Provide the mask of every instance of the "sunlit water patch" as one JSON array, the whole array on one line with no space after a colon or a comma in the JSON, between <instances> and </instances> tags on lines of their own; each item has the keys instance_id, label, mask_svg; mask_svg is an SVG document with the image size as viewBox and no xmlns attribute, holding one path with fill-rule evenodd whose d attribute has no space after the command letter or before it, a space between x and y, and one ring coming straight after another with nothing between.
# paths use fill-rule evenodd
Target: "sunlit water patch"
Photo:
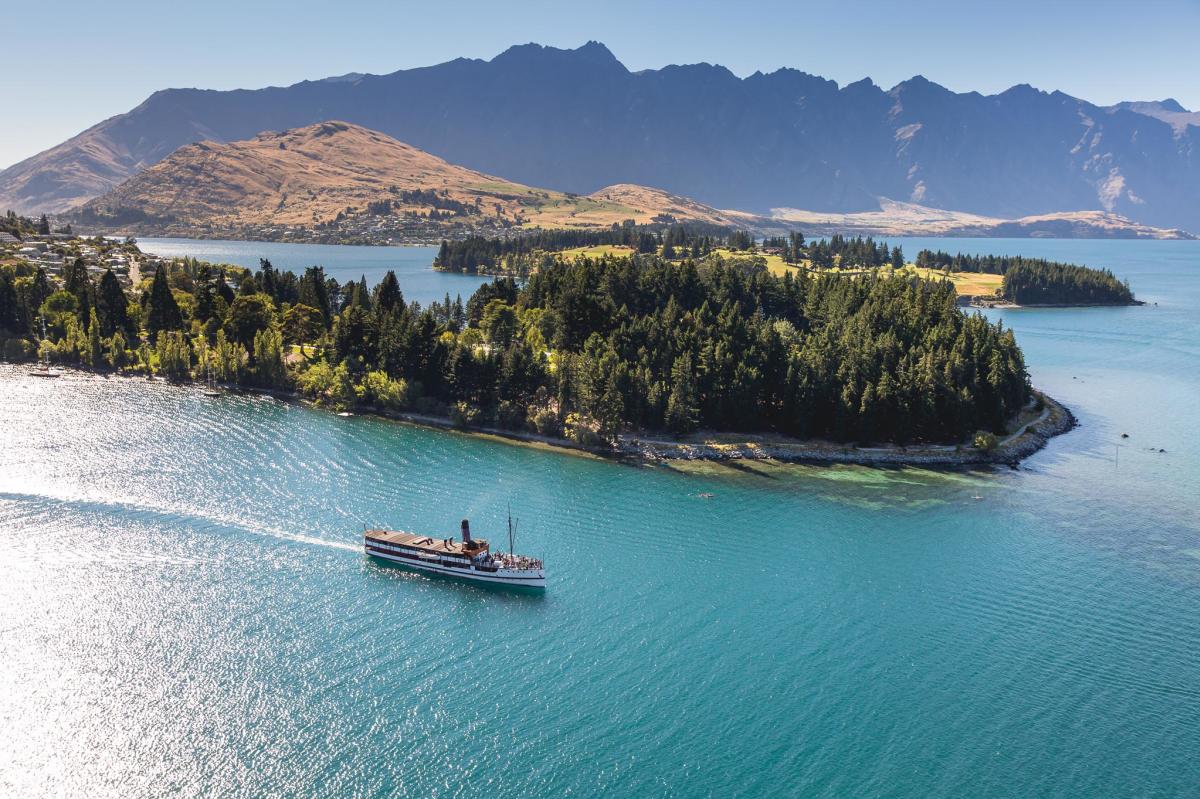
<instances>
[{"instance_id":1,"label":"sunlit water patch","mask_svg":"<svg viewBox=\"0 0 1200 799\"><path fill-rule=\"evenodd\" d=\"M234 394L210 401L188 387L75 374L49 382L0 366L0 796L32 796L861 796L1190 795L1200 780L1200 516L1200 427L1194 423L1200 364L1188 346L1145 349L1145 340L1200 338L1197 274L1162 268L1156 249L1128 270L1136 290L1161 297L1169 315L1145 307L1097 324L1089 312L1005 311L1028 355L1035 380L1074 408L1084 425L1015 469L958 471L840 466L689 465L685 470L618 464ZM518 548L546 559L551 585L541 597L437 580L364 558L359 547L364 523L451 534L466 515L478 532L502 543L507 505L520 517ZM1044 331L1101 329L1072 337Z\"/></svg>"}]
</instances>

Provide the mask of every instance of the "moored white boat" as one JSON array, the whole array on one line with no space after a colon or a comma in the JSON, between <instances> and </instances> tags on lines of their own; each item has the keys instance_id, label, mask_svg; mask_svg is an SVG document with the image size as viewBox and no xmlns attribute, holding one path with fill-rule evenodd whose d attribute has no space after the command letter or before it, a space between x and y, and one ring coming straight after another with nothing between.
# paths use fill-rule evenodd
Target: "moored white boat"
<instances>
[{"instance_id":1,"label":"moored white boat","mask_svg":"<svg viewBox=\"0 0 1200 799\"><path fill-rule=\"evenodd\" d=\"M51 378L56 378L61 376L61 371L53 368L50 364L48 357L43 347L43 352L39 361L31 370L29 374L36 377ZM46 327L44 315L41 319L42 335L40 344L44 344L46 340Z\"/></svg>"}]
</instances>

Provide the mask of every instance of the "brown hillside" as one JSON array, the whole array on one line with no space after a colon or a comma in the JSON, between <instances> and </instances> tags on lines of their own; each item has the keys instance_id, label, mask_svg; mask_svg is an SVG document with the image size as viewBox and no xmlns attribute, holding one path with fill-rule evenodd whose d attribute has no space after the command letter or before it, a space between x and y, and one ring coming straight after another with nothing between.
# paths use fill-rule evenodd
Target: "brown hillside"
<instances>
[{"instance_id":1,"label":"brown hillside","mask_svg":"<svg viewBox=\"0 0 1200 799\"><path fill-rule=\"evenodd\" d=\"M546 228L607 226L629 218L643 224L664 213L683 220L746 225L754 217L718 211L688 199L644 187L625 185L610 187L587 197L533 188L458 166L373 130L334 120L278 133L266 131L249 140L222 144L206 141L182 147L162 161L87 204L84 209L110 215L134 209L152 218L170 218L174 225L312 225L334 221L340 215L366 213L368 204L391 199L393 214L424 214L448 200L466 207L447 212L447 224L499 217L514 225ZM402 196L404 191L437 192L438 200Z\"/></svg>"}]
</instances>

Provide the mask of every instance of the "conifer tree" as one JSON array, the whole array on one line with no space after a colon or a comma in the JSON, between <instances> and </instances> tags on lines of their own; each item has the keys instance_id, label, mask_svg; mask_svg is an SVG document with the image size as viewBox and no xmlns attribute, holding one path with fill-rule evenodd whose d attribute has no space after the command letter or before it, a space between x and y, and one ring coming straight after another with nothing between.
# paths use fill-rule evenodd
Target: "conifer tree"
<instances>
[{"instance_id":1,"label":"conifer tree","mask_svg":"<svg viewBox=\"0 0 1200 799\"><path fill-rule=\"evenodd\" d=\"M96 309L99 319L101 336L110 337L117 331L128 331L130 324L128 313L128 300L114 273L109 269L102 275L96 298Z\"/></svg>"},{"instance_id":2,"label":"conifer tree","mask_svg":"<svg viewBox=\"0 0 1200 799\"><path fill-rule=\"evenodd\" d=\"M156 342L161 332L181 329L183 324L181 312L169 286L165 267L159 266L153 279L147 303L146 328L151 341Z\"/></svg>"},{"instance_id":3,"label":"conifer tree","mask_svg":"<svg viewBox=\"0 0 1200 799\"><path fill-rule=\"evenodd\" d=\"M82 258L78 258L64 270L64 289L75 297L77 301L77 314L81 325L86 325L90 316L93 289L86 265Z\"/></svg>"},{"instance_id":4,"label":"conifer tree","mask_svg":"<svg viewBox=\"0 0 1200 799\"><path fill-rule=\"evenodd\" d=\"M258 283L261 291L269 295L278 303L280 299L279 294L279 284L278 273L269 259L260 258L260 269Z\"/></svg>"},{"instance_id":5,"label":"conifer tree","mask_svg":"<svg viewBox=\"0 0 1200 799\"><path fill-rule=\"evenodd\" d=\"M0 266L0 334L5 332L16 335L24 332L18 305L18 298L11 270Z\"/></svg>"},{"instance_id":6,"label":"conifer tree","mask_svg":"<svg viewBox=\"0 0 1200 799\"><path fill-rule=\"evenodd\" d=\"M218 273L215 278L214 283L214 289L216 294L225 302L226 306L231 305L235 298L235 295L227 280L223 274Z\"/></svg>"},{"instance_id":7,"label":"conifer tree","mask_svg":"<svg viewBox=\"0 0 1200 799\"><path fill-rule=\"evenodd\" d=\"M394 271L389 270L377 286L375 290L374 303L377 309L382 313L389 313L394 311L399 307L403 307L404 299ZM443 247L448 246L443 242Z\"/></svg>"},{"instance_id":8,"label":"conifer tree","mask_svg":"<svg viewBox=\"0 0 1200 799\"><path fill-rule=\"evenodd\" d=\"M690 353L686 353L676 358L671 370L672 385L666 408L666 426L672 433L687 433L695 429L699 412L693 373L693 362Z\"/></svg>"},{"instance_id":9,"label":"conifer tree","mask_svg":"<svg viewBox=\"0 0 1200 799\"><path fill-rule=\"evenodd\" d=\"M331 324L333 316L333 310L329 290L325 277L323 268L319 266L313 266L307 268L300 282L299 302L318 309L321 313L326 326Z\"/></svg>"},{"instance_id":10,"label":"conifer tree","mask_svg":"<svg viewBox=\"0 0 1200 799\"><path fill-rule=\"evenodd\" d=\"M93 368L103 366L103 354L100 330L100 323L95 307L90 312L88 330L88 344L84 357L85 363Z\"/></svg>"}]
</instances>

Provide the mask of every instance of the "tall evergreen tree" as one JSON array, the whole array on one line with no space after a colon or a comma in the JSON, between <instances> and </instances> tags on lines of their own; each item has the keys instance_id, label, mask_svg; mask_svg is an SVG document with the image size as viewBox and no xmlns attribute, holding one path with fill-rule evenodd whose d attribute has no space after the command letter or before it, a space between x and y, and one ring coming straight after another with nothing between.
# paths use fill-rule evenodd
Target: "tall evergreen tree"
<instances>
[{"instance_id":1,"label":"tall evergreen tree","mask_svg":"<svg viewBox=\"0 0 1200 799\"><path fill-rule=\"evenodd\" d=\"M85 263L82 258L78 258L64 269L64 289L75 297L77 302L77 315L82 326L86 327L89 318L92 305L93 286Z\"/></svg>"},{"instance_id":2,"label":"tall evergreen tree","mask_svg":"<svg viewBox=\"0 0 1200 799\"><path fill-rule=\"evenodd\" d=\"M20 335L26 332L25 327L22 323L15 283L11 269L0 267L0 334Z\"/></svg>"},{"instance_id":3,"label":"tall evergreen tree","mask_svg":"<svg viewBox=\"0 0 1200 799\"><path fill-rule=\"evenodd\" d=\"M327 327L332 323L333 311L330 295L323 268L319 266L307 267L300 283L299 302L318 309Z\"/></svg>"},{"instance_id":4,"label":"tall evergreen tree","mask_svg":"<svg viewBox=\"0 0 1200 799\"><path fill-rule=\"evenodd\" d=\"M211 267L206 263L198 266L193 294L195 302L194 318L203 323L213 318L216 308L216 301L217 295L214 285Z\"/></svg>"},{"instance_id":5,"label":"tall evergreen tree","mask_svg":"<svg viewBox=\"0 0 1200 799\"><path fill-rule=\"evenodd\" d=\"M374 303L381 313L392 313L398 308L403 308L404 298L394 271L389 270L375 288ZM443 242L443 248L447 247L447 243Z\"/></svg>"},{"instance_id":6,"label":"tall evergreen tree","mask_svg":"<svg viewBox=\"0 0 1200 799\"><path fill-rule=\"evenodd\" d=\"M146 329L151 341L156 342L161 332L180 330L183 325L182 314L169 286L165 267L159 265L154 276L146 305Z\"/></svg>"},{"instance_id":7,"label":"tall evergreen tree","mask_svg":"<svg viewBox=\"0 0 1200 799\"><path fill-rule=\"evenodd\" d=\"M269 259L261 258L259 262L260 264L260 271L258 277L258 283L261 291L271 296L277 305L281 300L278 273Z\"/></svg>"},{"instance_id":8,"label":"tall evergreen tree","mask_svg":"<svg viewBox=\"0 0 1200 799\"><path fill-rule=\"evenodd\" d=\"M109 268L101 278L99 288L96 293L96 309L100 327L100 334L106 338L111 337L116 331L129 332L130 324L128 313L128 300L115 274Z\"/></svg>"}]
</instances>

